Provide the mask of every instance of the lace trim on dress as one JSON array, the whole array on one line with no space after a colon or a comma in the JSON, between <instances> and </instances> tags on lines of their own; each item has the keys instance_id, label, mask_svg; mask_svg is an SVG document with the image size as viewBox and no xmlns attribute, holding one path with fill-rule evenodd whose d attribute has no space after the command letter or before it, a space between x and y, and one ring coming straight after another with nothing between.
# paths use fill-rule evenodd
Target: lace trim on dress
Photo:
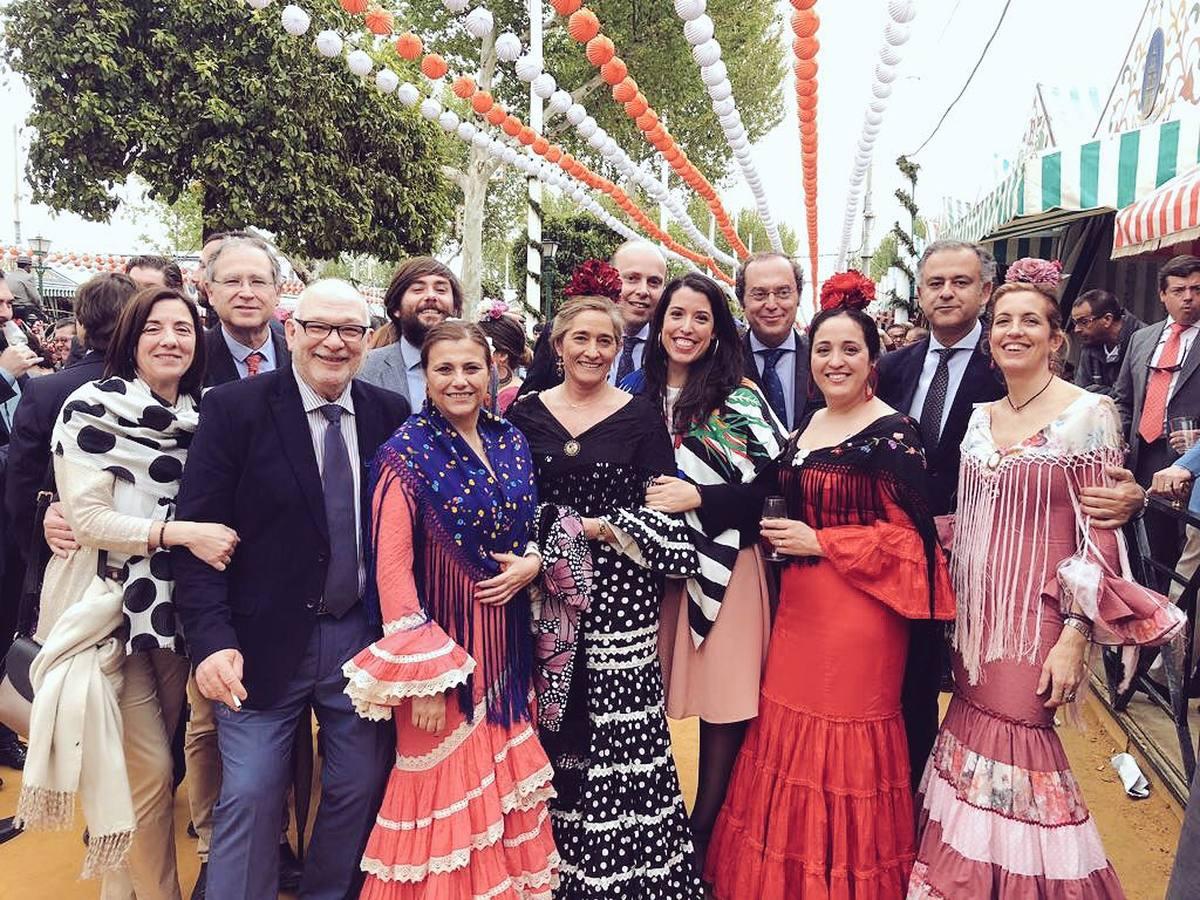
<instances>
[{"instance_id":1,"label":"lace trim on dress","mask_svg":"<svg viewBox=\"0 0 1200 900\"><path fill-rule=\"evenodd\" d=\"M633 879L655 879L667 877L675 873L684 860L684 853L678 853L669 858L662 867L637 866L608 876L588 876L578 867L564 860L561 864L560 872L572 874L574 878L591 887L604 889L616 884L627 882Z\"/></svg>"},{"instance_id":2,"label":"lace trim on dress","mask_svg":"<svg viewBox=\"0 0 1200 900\"><path fill-rule=\"evenodd\" d=\"M422 612L417 612L402 617L398 619L385 622L383 626L383 632L385 636L401 631L411 630L424 624L430 619Z\"/></svg>"},{"instance_id":3,"label":"lace trim on dress","mask_svg":"<svg viewBox=\"0 0 1200 900\"><path fill-rule=\"evenodd\" d=\"M451 670L431 679L400 682L382 681L350 660L343 667L343 672L348 681L344 691L351 699L356 712L360 717L373 721L383 721L391 718L393 706L403 699L421 696L429 696L444 692L465 683L475 666L474 660L469 658L461 668ZM464 722L469 729L472 723Z\"/></svg>"},{"instance_id":4,"label":"lace trim on dress","mask_svg":"<svg viewBox=\"0 0 1200 900\"><path fill-rule=\"evenodd\" d=\"M633 813L623 814L611 819L596 821L584 817L581 811L557 811L553 813L554 819L564 822L581 823L584 832L603 832L627 827L632 828L659 824L677 813L677 807L673 803L662 807L655 813Z\"/></svg>"}]
</instances>

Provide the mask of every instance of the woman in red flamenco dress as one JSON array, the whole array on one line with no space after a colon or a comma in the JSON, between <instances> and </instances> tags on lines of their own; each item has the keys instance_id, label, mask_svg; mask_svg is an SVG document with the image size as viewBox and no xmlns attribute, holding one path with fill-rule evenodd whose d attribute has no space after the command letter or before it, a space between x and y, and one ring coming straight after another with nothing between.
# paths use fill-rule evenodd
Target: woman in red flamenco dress
<instances>
[{"instance_id":1,"label":"woman in red flamenco dress","mask_svg":"<svg viewBox=\"0 0 1200 900\"><path fill-rule=\"evenodd\" d=\"M347 691L360 715L371 719L396 718L397 759L360 866L368 874L361 896L367 900L548 900L557 884L559 859L549 821L552 769L531 721L532 636L527 584L540 572L540 556L526 555L536 503L532 464L524 437L512 425L481 410L487 394L491 362L486 339L476 325L446 323L431 330L422 351L430 400L379 450L372 515L374 573L384 620L384 636L346 663Z\"/></svg>"},{"instance_id":2,"label":"woman in red flamenco dress","mask_svg":"<svg viewBox=\"0 0 1200 900\"><path fill-rule=\"evenodd\" d=\"M953 619L954 605L947 569L925 501L925 468L917 425L873 396L873 371L880 349L875 325L854 300L825 308L810 328L812 377L829 404L790 439L779 459L758 480L758 490L783 494L789 518L762 520L762 534L786 559L762 686L758 718L751 725L710 843L705 872L720 900L808 900L818 898L901 898L915 857L914 816L908 753L900 702L910 619Z\"/></svg>"}]
</instances>

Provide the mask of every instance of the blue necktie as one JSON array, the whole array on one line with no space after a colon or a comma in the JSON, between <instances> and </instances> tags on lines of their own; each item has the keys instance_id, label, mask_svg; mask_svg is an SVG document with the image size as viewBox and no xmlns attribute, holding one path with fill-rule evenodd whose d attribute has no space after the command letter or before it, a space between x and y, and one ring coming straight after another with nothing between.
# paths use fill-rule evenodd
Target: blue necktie
<instances>
[{"instance_id":1,"label":"blue necktie","mask_svg":"<svg viewBox=\"0 0 1200 900\"><path fill-rule=\"evenodd\" d=\"M626 377L633 371L634 367L633 354L635 349L642 340L639 336L626 336L616 375L615 383L618 387Z\"/></svg>"},{"instance_id":2,"label":"blue necktie","mask_svg":"<svg viewBox=\"0 0 1200 900\"><path fill-rule=\"evenodd\" d=\"M775 367L781 356L788 351L778 348L759 351L763 358L762 383L767 401L787 430L790 430L791 424L788 420L786 404L786 397L782 383Z\"/></svg>"},{"instance_id":3,"label":"blue necktie","mask_svg":"<svg viewBox=\"0 0 1200 900\"><path fill-rule=\"evenodd\" d=\"M340 423L344 408L336 404L328 404L320 408L328 423L325 430L322 480L330 549L330 553L324 589L323 609L336 617L344 615L359 600L358 549L358 524L356 520L353 474Z\"/></svg>"}]
</instances>

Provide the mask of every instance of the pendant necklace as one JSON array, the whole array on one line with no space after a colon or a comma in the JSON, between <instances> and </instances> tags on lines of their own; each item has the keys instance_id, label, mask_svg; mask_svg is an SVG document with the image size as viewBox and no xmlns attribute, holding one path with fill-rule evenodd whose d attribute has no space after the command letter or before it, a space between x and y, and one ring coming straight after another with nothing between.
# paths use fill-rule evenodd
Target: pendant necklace
<instances>
[{"instance_id":1,"label":"pendant necklace","mask_svg":"<svg viewBox=\"0 0 1200 900\"><path fill-rule=\"evenodd\" d=\"M1005 396L1013 411L1019 413L1022 409L1026 407L1043 394L1050 386L1053 383L1055 376L1051 375L1051 377L1043 387L1031 397L1019 404L1014 404L1010 394Z\"/></svg>"}]
</instances>

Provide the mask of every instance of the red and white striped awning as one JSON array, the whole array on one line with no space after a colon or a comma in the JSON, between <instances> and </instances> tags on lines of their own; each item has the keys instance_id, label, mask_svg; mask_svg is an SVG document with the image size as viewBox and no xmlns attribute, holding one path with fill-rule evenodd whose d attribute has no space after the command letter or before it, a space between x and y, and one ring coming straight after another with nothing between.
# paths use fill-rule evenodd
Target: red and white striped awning
<instances>
[{"instance_id":1,"label":"red and white striped awning","mask_svg":"<svg viewBox=\"0 0 1200 900\"><path fill-rule=\"evenodd\" d=\"M1156 251L1162 247L1182 243L1200 238L1200 165L1163 184L1153 192L1118 212L1115 221L1113 254L1114 258Z\"/></svg>"}]
</instances>

